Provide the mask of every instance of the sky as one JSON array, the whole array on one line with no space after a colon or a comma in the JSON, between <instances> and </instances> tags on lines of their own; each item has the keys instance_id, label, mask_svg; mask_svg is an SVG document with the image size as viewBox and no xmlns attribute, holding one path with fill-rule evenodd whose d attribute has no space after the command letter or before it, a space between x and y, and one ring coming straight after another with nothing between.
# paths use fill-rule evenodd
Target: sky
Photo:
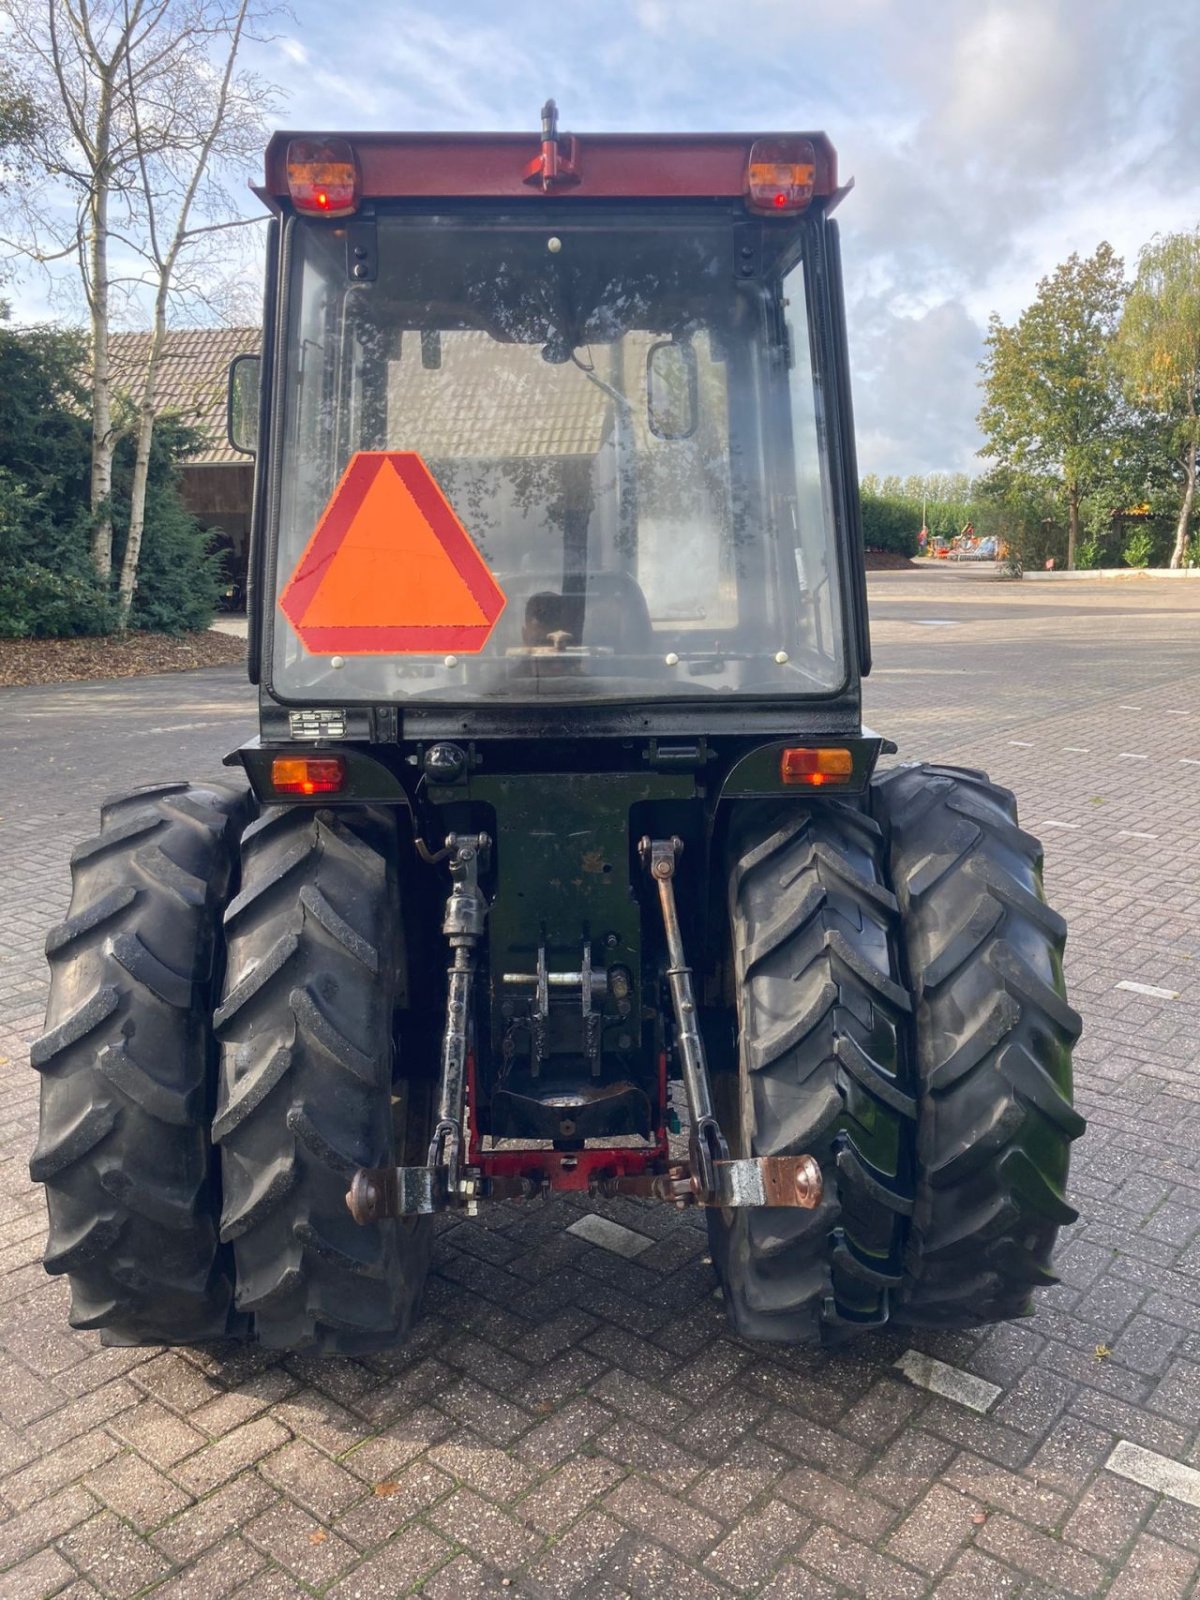
<instances>
[{"instance_id":1,"label":"sky","mask_svg":"<svg viewBox=\"0 0 1200 1600\"><path fill-rule=\"evenodd\" d=\"M1038 280L1075 251L1088 255L1106 238L1134 272L1138 249L1156 234L1200 226L1200 102L1194 73L1200 21L1196 0L729 0L444 0L435 5L396 0L291 0L291 14L275 19L272 39L254 45L248 64L282 91L277 125L294 129L535 130L542 100L555 96L565 131L825 130L838 150L841 176L856 185L839 210L861 471L870 473L978 472L978 369L989 314L1012 321L1035 294ZM32 283L9 293L18 317L38 315L40 291Z\"/></svg>"}]
</instances>

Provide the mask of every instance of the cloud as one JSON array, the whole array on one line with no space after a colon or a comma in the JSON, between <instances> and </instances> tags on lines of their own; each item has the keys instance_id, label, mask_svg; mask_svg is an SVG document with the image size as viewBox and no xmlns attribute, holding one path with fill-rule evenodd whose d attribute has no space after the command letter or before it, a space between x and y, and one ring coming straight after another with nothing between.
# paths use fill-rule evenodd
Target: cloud
<instances>
[{"instance_id":1,"label":"cloud","mask_svg":"<svg viewBox=\"0 0 1200 1600\"><path fill-rule=\"evenodd\" d=\"M840 0L836 7L803 0L657 0L608 0L603 6L512 0L502 9L484 0L360 0L352 15L317 0L294 0L287 34L256 47L251 64L289 92L289 127L535 130L541 101L555 95L566 127L577 131L826 128L839 151L841 172L858 180L841 213L862 470L974 469L977 364L989 312L1013 320L1048 273L1073 250L1088 254L1107 237L1133 270L1137 248L1155 233L1200 223L1200 121L1194 90L1195 0Z\"/></svg>"}]
</instances>

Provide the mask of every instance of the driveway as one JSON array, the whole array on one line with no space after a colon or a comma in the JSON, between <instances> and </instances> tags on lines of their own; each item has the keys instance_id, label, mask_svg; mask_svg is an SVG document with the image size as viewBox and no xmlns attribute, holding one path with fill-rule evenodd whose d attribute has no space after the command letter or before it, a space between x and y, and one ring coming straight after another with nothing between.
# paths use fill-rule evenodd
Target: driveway
<instances>
[{"instance_id":1,"label":"driveway","mask_svg":"<svg viewBox=\"0 0 1200 1600\"><path fill-rule=\"evenodd\" d=\"M984 767L1018 792L1023 822L1046 841L1048 895L1070 920L1067 979L1086 1024L1077 1059L1077 1100L1091 1127L1075 1151L1071 1190L1082 1219L1062 1236L1059 1285L1041 1294L1035 1318L978 1333L879 1339L843 1354L752 1347L728 1333L697 1218L630 1201L602 1208L614 1228L598 1243L572 1199L443 1222L421 1329L405 1350L369 1361L320 1362L247 1350L110 1350L66 1325L66 1289L41 1271L44 1206L25 1169L35 1136L37 1081L25 1058L45 1005L44 934L67 904L67 857L106 792L159 778L219 775L221 755L253 729L254 696L234 671L0 692L0 854L7 938L0 956L0 1069L7 1113L0 1138L0 1598L239 1600L392 1600L417 1588L432 1600L484 1596L794 1600L1028 1600L1105 1594L1112 1600L1184 1600L1200 1566L1200 701L1195 693L1200 584L1001 584L974 574L879 573L871 578L877 668L867 687L866 720L901 743L901 759L941 758Z\"/></svg>"}]
</instances>

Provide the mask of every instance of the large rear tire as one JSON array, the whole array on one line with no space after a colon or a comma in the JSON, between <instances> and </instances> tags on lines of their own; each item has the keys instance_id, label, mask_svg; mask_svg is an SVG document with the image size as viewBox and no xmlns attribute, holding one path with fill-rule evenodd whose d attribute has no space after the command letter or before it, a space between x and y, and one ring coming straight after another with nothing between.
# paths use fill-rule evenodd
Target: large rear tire
<instances>
[{"instance_id":1,"label":"large rear tire","mask_svg":"<svg viewBox=\"0 0 1200 1600\"><path fill-rule=\"evenodd\" d=\"M416 1316L432 1242L428 1218L357 1225L344 1200L355 1169L396 1164L405 1137L396 1113L406 1097L393 1095L394 1009L402 950L395 822L391 814L362 808L314 811L299 807L268 810L246 830L242 843L242 889L226 913L227 978L216 1027L223 1046L220 1099L212 1133L221 1150L224 1193L222 1238L232 1244L237 1266L237 1306L252 1316L255 1335L268 1347L358 1356L400 1342Z\"/></svg>"},{"instance_id":2,"label":"large rear tire","mask_svg":"<svg viewBox=\"0 0 1200 1600\"><path fill-rule=\"evenodd\" d=\"M825 1196L816 1210L772 1208L709 1213L713 1252L733 1325L745 1337L796 1343L827 1342L887 1319L890 1295L901 1279L907 1220L912 1207L913 1066L908 1038L909 996L900 983L897 904L883 882L880 828L868 815L848 804L753 806L735 813L731 831L729 901L740 1047L738 1076L732 1140L739 1155L812 1154L821 1162Z\"/></svg>"},{"instance_id":3,"label":"large rear tire","mask_svg":"<svg viewBox=\"0 0 1200 1600\"><path fill-rule=\"evenodd\" d=\"M1049 1267L1058 1228L1077 1216L1065 1199L1070 1144L1086 1127L1072 1105L1071 1051L1082 1024L1066 1000L1062 969L1066 926L1042 896L1042 846L1018 827L1014 797L980 772L939 766L907 766L882 773L871 786L872 807L889 842L890 875L903 915L906 962L914 995L920 1085L918 1138L919 1178L904 1281L893 1305L894 1321L957 1328L1025 1315L1035 1288L1056 1281Z\"/></svg>"},{"instance_id":4,"label":"large rear tire","mask_svg":"<svg viewBox=\"0 0 1200 1600\"><path fill-rule=\"evenodd\" d=\"M217 1201L208 1131L215 1096L216 1056L210 1021L223 963L221 916L236 870L237 840L250 808L248 791L231 785L176 783L142 788L102 806L100 835L78 846L72 856L72 894L67 918L49 933L46 948L52 975L45 1031L30 1055L41 1076L41 1133L29 1167L32 1178L45 1183L50 1223L44 1266L70 1278L72 1326L100 1330L107 1344L185 1343L222 1337L230 1331L231 1279L228 1253L217 1246Z\"/></svg>"}]
</instances>

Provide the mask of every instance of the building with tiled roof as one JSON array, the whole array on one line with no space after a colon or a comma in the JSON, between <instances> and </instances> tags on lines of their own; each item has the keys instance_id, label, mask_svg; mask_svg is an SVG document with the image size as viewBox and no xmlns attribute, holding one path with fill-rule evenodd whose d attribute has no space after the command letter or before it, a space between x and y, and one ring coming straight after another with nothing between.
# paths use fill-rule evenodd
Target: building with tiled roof
<instances>
[{"instance_id":1,"label":"building with tiled roof","mask_svg":"<svg viewBox=\"0 0 1200 1600\"><path fill-rule=\"evenodd\" d=\"M226 400L228 367L235 355L258 351L261 341L260 329L246 327L182 329L168 331L157 374L157 412L177 414L206 440L203 449L190 459L189 466L244 465L248 459L228 445L226 431ZM133 397L140 390L152 335L147 332L115 332L110 337L110 358L115 388Z\"/></svg>"},{"instance_id":2,"label":"building with tiled roof","mask_svg":"<svg viewBox=\"0 0 1200 1600\"><path fill-rule=\"evenodd\" d=\"M236 354L259 351L262 336L256 327L169 330L157 373L156 406L158 414L175 414L196 430L204 441L202 447L182 464L182 496L187 509L227 547L230 553L227 564L232 587L240 594L245 570L252 496L253 464L251 458L234 450L228 442L226 424L228 368ZM152 335L148 332L117 332L110 335L110 359L116 390L134 399L140 391Z\"/></svg>"}]
</instances>

